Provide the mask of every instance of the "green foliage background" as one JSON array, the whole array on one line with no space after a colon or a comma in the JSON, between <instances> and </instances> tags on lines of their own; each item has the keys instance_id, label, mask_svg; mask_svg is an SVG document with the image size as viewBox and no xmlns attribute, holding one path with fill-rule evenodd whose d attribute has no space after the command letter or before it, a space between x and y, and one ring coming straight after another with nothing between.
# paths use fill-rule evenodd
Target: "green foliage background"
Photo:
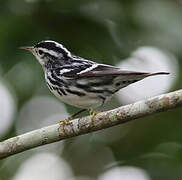
<instances>
[{"instance_id":1,"label":"green foliage background","mask_svg":"<svg viewBox=\"0 0 182 180\"><path fill-rule=\"evenodd\" d=\"M35 58L30 54L19 50L18 47L25 45L32 45L42 40L50 39L60 42L70 49L75 54L101 63L114 64L123 59L129 56L132 51L139 46L148 45L159 47L175 54L179 61L179 69L182 65L182 0L107 0L44 0L1 0L0 7L0 64L2 68L2 78L12 86L17 96L18 110L23 106L26 101L35 95L47 94L51 96L44 82L43 72ZM105 156L102 152L105 148L109 149L115 159L115 166L131 165L145 169L152 179L163 180L182 179L182 133L181 129L182 125L182 113L181 109L176 109L172 111L157 114L151 117L144 118L128 124L105 131L106 136L102 136L101 132L96 133L91 135L87 135L66 140L62 156L72 167L75 176L85 175L96 178L102 172L106 170L107 162L104 162ZM0 179L5 180L10 179L15 175L17 170L24 160L30 156L34 151L31 151L12 157L12 162L5 166L6 160L0 162ZM120 128L121 133L132 127L132 129L124 136L114 141L105 142L100 140L112 136L115 130ZM16 121L16 116L14 120L14 125L10 130L8 134L1 138L2 140L16 135L15 127ZM179 78L172 90L181 89L181 73L180 71ZM19 70L11 71L14 66L22 61L23 66ZM67 105L68 112L72 112L76 109ZM100 139L96 138L93 137L101 135ZM98 157L96 162L94 156Z\"/></svg>"}]
</instances>

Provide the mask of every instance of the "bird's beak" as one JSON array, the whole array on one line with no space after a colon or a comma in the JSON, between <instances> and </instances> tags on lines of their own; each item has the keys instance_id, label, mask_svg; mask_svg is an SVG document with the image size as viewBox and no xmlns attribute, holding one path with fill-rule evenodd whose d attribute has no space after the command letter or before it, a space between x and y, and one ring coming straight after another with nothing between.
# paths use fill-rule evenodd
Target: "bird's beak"
<instances>
[{"instance_id":1,"label":"bird's beak","mask_svg":"<svg viewBox=\"0 0 182 180\"><path fill-rule=\"evenodd\" d=\"M33 51L34 47L32 46L23 46L25 47L21 47L18 49L27 50L31 52Z\"/></svg>"}]
</instances>

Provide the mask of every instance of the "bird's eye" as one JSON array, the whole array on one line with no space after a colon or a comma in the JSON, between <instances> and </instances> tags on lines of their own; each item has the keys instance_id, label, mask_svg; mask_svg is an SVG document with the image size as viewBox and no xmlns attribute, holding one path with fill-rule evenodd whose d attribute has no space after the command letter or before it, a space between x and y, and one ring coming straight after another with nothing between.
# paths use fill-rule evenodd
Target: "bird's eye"
<instances>
[{"instance_id":1,"label":"bird's eye","mask_svg":"<svg viewBox=\"0 0 182 180\"><path fill-rule=\"evenodd\" d=\"M42 50L38 50L39 55L42 55L43 53L43 51Z\"/></svg>"}]
</instances>

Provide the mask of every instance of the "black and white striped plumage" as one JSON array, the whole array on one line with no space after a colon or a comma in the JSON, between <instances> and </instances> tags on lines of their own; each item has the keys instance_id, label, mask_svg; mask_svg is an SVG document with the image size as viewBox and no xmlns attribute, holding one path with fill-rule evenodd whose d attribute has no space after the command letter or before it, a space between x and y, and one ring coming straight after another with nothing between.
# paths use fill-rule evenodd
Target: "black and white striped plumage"
<instances>
[{"instance_id":1,"label":"black and white striped plumage","mask_svg":"<svg viewBox=\"0 0 182 180\"><path fill-rule=\"evenodd\" d=\"M43 41L32 47L25 47L21 48L31 51L38 60L42 66L45 73L46 82L51 92L64 102L74 106L82 108L87 109L102 105L116 92L122 88L127 86L146 77L155 75L164 74L170 74L165 72L151 73L129 71L121 70L120 68L103 64L96 63L74 55L69 51L62 45L54 41Z\"/></svg>"}]
</instances>

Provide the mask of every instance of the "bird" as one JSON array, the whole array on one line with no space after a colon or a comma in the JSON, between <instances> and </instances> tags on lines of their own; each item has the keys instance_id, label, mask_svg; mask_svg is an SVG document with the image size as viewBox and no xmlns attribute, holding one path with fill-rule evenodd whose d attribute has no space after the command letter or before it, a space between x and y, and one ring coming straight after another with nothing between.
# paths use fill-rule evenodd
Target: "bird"
<instances>
[{"instance_id":1,"label":"bird","mask_svg":"<svg viewBox=\"0 0 182 180\"><path fill-rule=\"evenodd\" d=\"M56 41L49 40L45 40L40 42L33 46L24 46L19 48L30 51L36 58L41 65L45 75L45 80L48 87L51 92L59 99L65 103L69 104L76 107L81 108L81 110L64 120L59 121L67 124L71 120L79 114L84 111L89 110L94 117L97 113L94 109L98 107L103 108L106 102L110 100L113 95L121 89L127 86L143 79L150 76L161 75L166 75L170 72L156 72L152 73L148 72L143 72L124 70L118 67L113 66L99 63L80 57L75 55L71 52L64 46Z\"/></svg>"}]
</instances>

